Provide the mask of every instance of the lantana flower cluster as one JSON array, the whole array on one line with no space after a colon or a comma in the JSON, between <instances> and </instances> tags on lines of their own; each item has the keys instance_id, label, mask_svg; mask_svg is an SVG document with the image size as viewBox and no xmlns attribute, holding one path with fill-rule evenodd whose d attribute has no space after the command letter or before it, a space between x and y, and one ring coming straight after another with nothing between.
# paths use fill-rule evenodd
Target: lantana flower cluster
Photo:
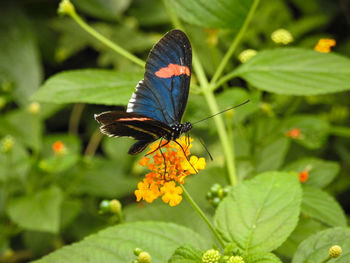
<instances>
[{"instance_id":1,"label":"lantana flower cluster","mask_svg":"<svg viewBox=\"0 0 350 263\"><path fill-rule=\"evenodd\" d=\"M196 156L190 156L190 151L193 139L188 137L183 136L175 142L163 140L161 147L158 141L154 143L150 146L149 156L145 156L140 160L139 164L149 169L150 171L141 182L138 183L138 189L134 191L138 202L144 200L149 203L151 203L160 196L163 202L167 203L171 206L176 206L183 200L181 195L183 191L179 184L184 184L185 178L189 175L198 173L198 171L205 168L206 163L204 158L199 158Z\"/></svg>"}]
</instances>

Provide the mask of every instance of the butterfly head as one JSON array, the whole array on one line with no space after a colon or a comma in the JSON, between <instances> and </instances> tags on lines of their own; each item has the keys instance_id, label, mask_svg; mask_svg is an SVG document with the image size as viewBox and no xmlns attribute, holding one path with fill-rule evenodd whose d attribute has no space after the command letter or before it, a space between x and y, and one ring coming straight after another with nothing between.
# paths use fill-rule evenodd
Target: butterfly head
<instances>
[{"instance_id":1,"label":"butterfly head","mask_svg":"<svg viewBox=\"0 0 350 263\"><path fill-rule=\"evenodd\" d=\"M167 140L175 140L180 137L181 134L184 133L185 133L192 129L192 124L189 122L185 122L187 123L181 124L182 123L175 124L172 126L171 127L172 133L167 136L166 137Z\"/></svg>"}]
</instances>

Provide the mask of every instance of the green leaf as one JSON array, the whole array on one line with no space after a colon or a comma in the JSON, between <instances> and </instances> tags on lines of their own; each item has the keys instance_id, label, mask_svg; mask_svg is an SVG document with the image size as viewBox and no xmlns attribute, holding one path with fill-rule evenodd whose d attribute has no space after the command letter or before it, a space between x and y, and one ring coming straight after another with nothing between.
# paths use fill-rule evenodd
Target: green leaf
<instances>
[{"instance_id":1,"label":"green leaf","mask_svg":"<svg viewBox=\"0 0 350 263\"><path fill-rule=\"evenodd\" d=\"M295 115L285 120L282 127L283 132L285 133L295 128L300 130L300 137L293 140L307 148L312 149L317 149L322 147L327 140L329 130L329 126L328 122L322 119L318 116L312 115Z\"/></svg>"},{"instance_id":2,"label":"green leaf","mask_svg":"<svg viewBox=\"0 0 350 263\"><path fill-rule=\"evenodd\" d=\"M333 228L322 231L310 237L302 242L299 247L293 258L292 263L317 263L322 262L327 259L329 249L334 245L338 245L342 247L342 254L339 258L330 260L329 262L345 263L350 261L350 229L346 228L336 227L338 228Z\"/></svg>"},{"instance_id":3,"label":"green leaf","mask_svg":"<svg viewBox=\"0 0 350 263\"><path fill-rule=\"evenodd\" d=\"M242 26L247 15L254 0L233 0L229 1L221 0L205 0L207 1L195 0L190 1L184 0L172 0L174 1L169 1L177 15L182 19L188 23L205 27L216 28L229 28L234 30L238 30Z\"/></svg>"},{"instance_id":4,"label":"green leaf","mask_svg":"<svg viewBox=\"0 0 350 263\"><path fill-rule=\"evenodd\" d=\"M60 217L60 209L61 203L63 199L63 195L60 189L54 186L50 188L36 193L32 195L24 196L12 199L8 204L7 208L7 212L11 220L13 221L21 227L29 230L50 232L53 233L57 233L59 229Z\"/></svg>"},{"instance_id":5,"label":"green leaf","mask_svg":"<svg viewBox=\"0 0 350 263\"><path fill-rule=\"evenodd\" d=\"M274 170L278 170L281 166L288 151L290 144L288 139L284 137L280 137L274 138L265 141L264 145L257 147L256 156L256 171L259 172L269 171Z\"/></svg>"},{"instance_id":6,"label":"green leaf","mask_svg":"<svg viewBox=\"0 0 350 263\"><path fill-rule=\"evenodd\" d=\"M308 50L293 48L284 48L282 49L260 51L257 55L235 70L236 75L243 78L257 88L274 93L294 95L307 95L324 94L350 90L350 59L333 53L320 53L312 50Z\"/></svg>"},{"instance_id":7,"label":"green leaf","mask_svg":"<svg viewBox=\"0 0 350 263\"><path fill-rule=\"evenodd\" d=\"M343 210L339 204L332 196L325 192L319 189L310 187L303 187L302 213L329 226L347 226L347 220Z\"/></svg>"},{"instance_id":8,"label":"green leaf","mask_svg":"<svg viewBox=\"0 0 350 263\"><path fill-rule=\"evenodd\" d=\"M100 158L95 157L90 163L87 163L85 167L80 171L78 176L81 176L82 180L78 182L80 183L74 188L75 193L80 194L86 194L99 197L112 198L119 198L132 193L137 187L137 181L135 177L130 174L125 174L118 163L107 160ZM69 182L69 175L68 177L68 184Z\"/></svg>"},{"instance_id":9,"label":"green leaf","mask_svg":"<svg viewBox=\"0 0 350 263\"><path fill-rule=\"evenodd\" d=\"M289 258L292 258L296 251L300 243L307 238L312 235L319 231L326 229L326 226L312 219L305 217L301 216L301 218L300 218L297 226L292 233L288 238L275 252L281 255L285 256Z\"/></svg>"},{"instance_id":10,"label":"green leaf","mask_svg":"<svg viewBox=\"0 0 350 263\"><path fill-rule=\"evenodd\" d=\"M42 77L42 73L36 41L29 21L23 12L14 4L7 3L2 5L1 11L0 22L0 71L6 73L10 79L14 81L15 86L13 94L16 102L24 106L28 101L29 97L37 90L41 82Z\"/></svg>"},{"instance_id":11,"label":"green leaf","mask_svg":"<svg viewBox=\"0 0 350 263\"><path fill-rule=\"evenodd\" d=\"M131 0L74 0L73 2L77 7L80 10L97 18L105 19L110 20L117 20L118 16L119 16L127 9L130 4Z\"/></svg>"},{"instance_id":12,"label":"green leaf","mask_svg":"<svg viewBox=\"0 0 350 263\"><path fill-rule=\"evenodd\" d=\"M139 222L137 223L128 223L108 228L79 242L69 246L66 246L35 262L38 263L44 263L65 262L68 258L70 262L81 263L89 262L110 263L121 263L130 262L136 258L133 253L134 248L138 247L147 252L151 255L153 263L163 263L168 261L175 249L185 244L189 244L198 249L205 249L211 245L199 235L190 229L178 225L161 222Z\"/></svg>"},{"instance_id":13,"label":"green leaf","mask_svg":"<svg viewBox=\"0 0 350 263\"><path fill-rule=\"evenodd\" d=\"M22 110L14 110L4 115L0 116L0 135L10 135L23 144L35 150L39 150L41 146L41 142L42 130L43 128L42 123L37 115L32 114L28 111Z\"/></svg>"},{"instance_id":14,"label":"green leaf","mask_svg":"<svg viewBox=\"0 0 350 263\"><path fill-rule=\"evenodd\" d=\"M175 250L175 252L172 256L168 262L171 263L202 263L202 252L190 245L184 245L186 246L182 246Z\"/></svg>"},{"instance_id":15,"label":"green leaf","mask_svg":"<svg viewBox=\"0 0 350 263\"><path fill-rule=\"evenodd\" d=\"M299 174L301 171L308 170L309 174L308 180L303 184L305 185L314 187L323 188L333 181L336 176L339 172L340 168L339 163L331 161L326 161L321 159L315 158L303 158L287 165L283 170L288 171L293 171Z\"/></svg>"},{"instance_id":16,"label":"green leaf","mask_svg":"<svg viewBox=\"0 0 350 263\"><path fill-rule=\"evenodd\" d=\"M271 253L252 253L254 254L250 254L246 257L244 259L246 263L282 263L282 261L275 255Z\"/></svg>"},{"instance_id":17,"label":"green leaf","mask_svg":"<svg viewBox=\"0 0 350 263\"><path fill-rule=\"evenodd\" d=\"M47 80L34 96L33 99L42 102L65 103L79 103L77 102L113 105L126 105L139 80L141 80L143 76L139 73L131 72L118 72L110 70L88 69L86 70L78 70L62 72L55 75Z\"/></svg>"},{"instance_id":18,"label":"green leaf","mask_svg":"<svg viewBox=\"0 0 350 263\"><path fill-rule=\"evenodd\" d=\"M14 140L14 143L10 152L6 153L0 152L0 182L4 182L11 178L12 179L16 178L23 181L26 177L30 168L30 158L28 153L22 145ZM9 140L9 137L4 137L0 142L0 147L2 147L5 140Z\"/></svg>"},{"instance_id":19,"label":"green leaf","mask_svg":"<svg viewBox=\"0 0 350 263\"><path fill-rule=\"evenodd\" d=\"M296 226L299 215L301 199L301 189L297 177L293 175L283 172L267 172L236 186L231 194L223 200L216 211L215 222L217 229L226 241L236 243L239 247L247 253L262 252L269 252L281 245L286 239Z\"/></svg>"}]
</instances>

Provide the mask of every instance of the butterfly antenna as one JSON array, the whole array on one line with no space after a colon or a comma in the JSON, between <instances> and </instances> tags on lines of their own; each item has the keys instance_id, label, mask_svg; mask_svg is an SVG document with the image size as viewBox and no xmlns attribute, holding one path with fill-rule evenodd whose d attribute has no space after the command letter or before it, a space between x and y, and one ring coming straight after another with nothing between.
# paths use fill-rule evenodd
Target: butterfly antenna
<instances>
[{"instance_id":1,"label":"butterfly antenna","mask_svg":"<svg viewBox=\"0 0 350 263\"><path fill-rule=\"evenodd\" d=\"M193 125L206 120L211 118L217 115L221 114L225 112L241 106L249 102L250 101L249 99L244 102L240 104L224 110L219 112L215 114L205 118L201 120L197 121L191 124Z\"/></svg>"},{"instance_id":2,"label":"butterfly antenna","mask_svg":"<svg viewBox=\"0 0 350 263\"><path fill-rule=\"evenodd\" d=\"M208 154L211 160L212 162L213 160L213 158L209 151L204 142L200 137L199 140L202 145Z\"/></svg>"}]
</instances>

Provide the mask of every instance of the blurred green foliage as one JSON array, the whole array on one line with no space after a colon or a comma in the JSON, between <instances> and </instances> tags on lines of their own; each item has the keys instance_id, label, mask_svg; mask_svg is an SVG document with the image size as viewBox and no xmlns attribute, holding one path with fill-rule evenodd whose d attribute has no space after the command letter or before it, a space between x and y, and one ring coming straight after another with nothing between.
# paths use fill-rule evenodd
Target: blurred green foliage
<instances>
[{"instance_id":1,"label":"blurred green foliage","mask_svg":"<svg viewBox=\"0 0 350 263\"><path fill-rule=\"evenodd\" d=\"M109 262L131 262L134 258L132 251L135 247L141 247L152 255L154 262L200 262L202 252L216 242L206 225L185 200L174 209L158 201L153 204L136 203L134 193L138 182L146 172L138 163L140 157L126 155L132 140L110 138L101 135L93 114L112 109L124 109L144 70L92 37L70 18L57 16L58 0L16 1L4 0L0 5L0 262L25 262L37 259L57 249L37 262L68 262ZM345 263L350 251L348 220L350 209L350 127L350 35L350 4L344 0L335 1L319 0L261 1L241 41L224 70L224 78L215 83L215 99L221 110L250 99L250 103L223 115L230 139L226 142L234 151L238 182L215 210L205 197L213 184L230 185L224 155L214 120L198 123L191 132L192 137L203 139L214 158L203 171L188 180L186 188L215 225L226 242L241 250L247 262L307 262L322 262L324 250L335 244L342 245ZM235 0L208 0L205 5L198 0L174 0L170 2L157 0L71 0L77 10L93 29L145 61L149 51L165 32L173 28L169 9L181 20L207 76L211 79L245 20L253 1ZM184 120L194 122L211 114L202 94L198 77L194 75ZM125 224L98 212L101 200L115 198L121 201ZM285 27L295 40L286 47L271 40L271 32ZM338 43L328 55L312 51L320 38L334 38ZM257 49L257 55L243 64L237 58L245 49ZM207 154L196 139L192 151L199 157ZM303 170L309 174L306 182L301 183L296 179Z\"/></svg>"}]
</instances>

